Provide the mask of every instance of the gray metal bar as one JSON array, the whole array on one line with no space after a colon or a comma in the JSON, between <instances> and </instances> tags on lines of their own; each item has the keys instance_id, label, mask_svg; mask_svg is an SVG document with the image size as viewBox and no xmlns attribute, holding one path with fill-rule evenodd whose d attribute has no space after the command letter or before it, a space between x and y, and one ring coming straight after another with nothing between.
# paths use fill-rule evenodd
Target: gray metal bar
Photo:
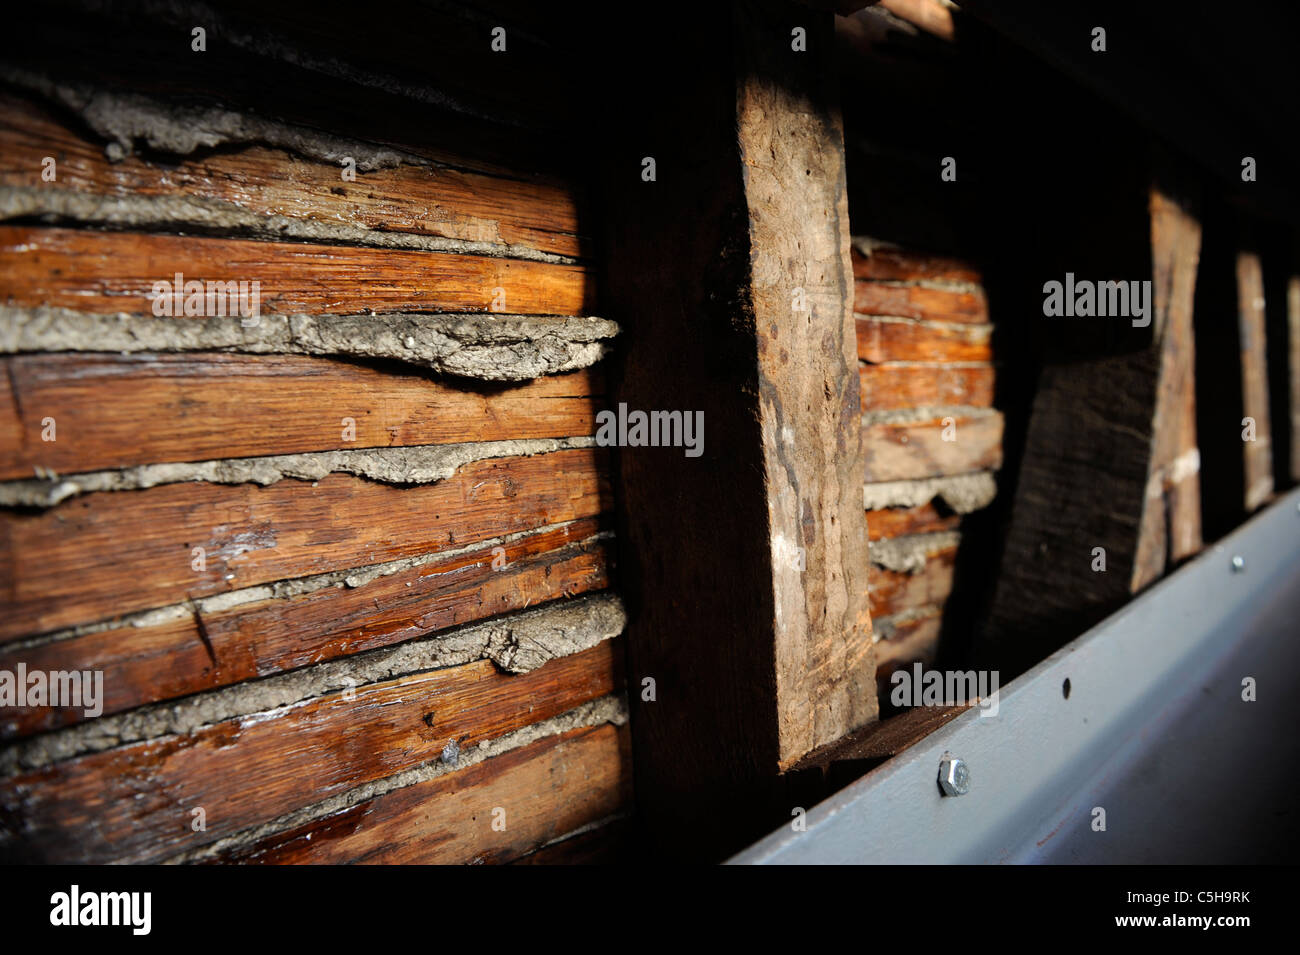
<instances>
[{"instance_id":1,"label":"gray metal bar","mask_svg":"<svg viewBox=\"0 0 1300 955\"><path fill-rule=\"evenodd\" d=\"M1002 690L996 717L972 710L807 812L804 832L787 825L731 859L734 864L801 863L1197 862L1290 861L1300 830L1295 730L1300 721L1300 491L1296 490ZM973 780L966 796L944 796L937 783L940 760L946 752L964 759ZM1256 702L1242 700L1242 679L1256 680ZM1106 809L1106 831L1094 829L1096 807Z\"/></svg>"}]
</instances>

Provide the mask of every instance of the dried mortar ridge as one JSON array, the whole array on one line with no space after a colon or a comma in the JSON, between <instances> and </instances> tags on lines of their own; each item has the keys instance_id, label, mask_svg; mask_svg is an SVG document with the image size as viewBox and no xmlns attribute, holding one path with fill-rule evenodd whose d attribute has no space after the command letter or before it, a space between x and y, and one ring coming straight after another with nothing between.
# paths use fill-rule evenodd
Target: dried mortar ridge
<instances>
[{"instance_id":1,"label":"dried mortar ridge","mask_svg":"<svg viewBox=\"0 0 1300 955\"><path fill-rule=\"evenodd\" d=\"M887 482L869 483L864 486L864 506L867 511L898 507L914 507L924 505L937 498L941 499L958 514L967 514L988 506L995 500L997 489L996 480L991 472L975 472L961 475Z\"/></svg>"},{"instance_id":2,"label":"dried mortar ridge","mask_svg":"<svg viewBox=\"0 0 1300 955\"><path fill-rule=\"evenodd\" d=\"M140 628L158 626L188 617L226 612L237 607L268 600L288 599L330 588L358 588L382 578L414 568L472 553L490 554L494 547L508 545L542 533L572 526L579 522L571 521L480 540L464 546L423 553L413 557L251 586L128 614L17 640L5 644L5 649L13 653L90 634L128 627ZM613 539L613 531L599 531L584 538L575 540L553 552L557 558L581 551L597 542Z\"/></svg>"},{"instance_id":3,"label":"dried mortar ridge","mask_svg":"<svg viewBox=\"0 0 1300 955\"><path fill-rule=\"evenodd\" d=\"M0 80L38 94L76 113L96 134L109 141L105 152L110 160L120 160L133 152L137 143L162 152L179 155L227 144L262 144L288 150L306 158L338 164L345 158L354 158L358 172L395 167L401 164L430 165L427 159L395 149L329 135L304 127L294 126L250 114L214 107L165 103L137 94L112 91L81 84L60 83L40 74L8 66L0 70Z\"/></svg>"},{"instance_id":4,"label":"dried mortar ridge","mask_svg":"<svg viewBox=\"0 0 1300 955\"><path fill-rule=\"evenodd\" d=\"M960 541L960 532L948 531L905 536L869 542L869 554L871 563L894 572L914 574L924 569L927 559L931 555L958 545Z\"/></svg>"},{"instance_id":5,"label":"dried mortar ridge","mask_svg":"<svg viewBox=\"0 0 1300 955\"><path fill-rule=\"evenodd\" d=\"M174 318L121 314L101 315L54 307L23 308L0 305L0 353L63 351L116 352L167 352L215 350L262 354L309 354L396 359L450 375L496 381L522 381L590 366L605 357L609 340L620 332L615 322L593 317L480 314L259 315L257 325L244 326L240 317Z\"/></svg>"},{"instance_id":6,"label":"dried mortar ridge","mask_svg":"<svg viewBox=\"0 0 1300 955\"><path fill-rule=\"evenodd\" d=\"M329 451L259 457L144 465L70 476L16 480L0 483L0 507L49 508L77 495L97 492L139 490L171 483L200 482L227 484L254 483L265 487L286 478L316 481L332 473L347 473L385 483L407 485L438 483L449 478L466 463L493 458L534 455L595 446L594 436L551 439L526 439L444 445Z\"/></svg>"},{"instance_id":7,"label":"dried mortar ridge","mask_svg":"<svg viewBox=\"0 0 1300 955\"><path fill-rule=\"evenodd\" d=\"M556 736L577 729L607 724L622 726L628 719L626 699L621 693L591 701L557 716L516 730L496 739L485 741L467 750L460 750L454 763L445 762L441 756L416 767L355 788L346 792L284 815L272 821L242 830L205 846L165 859L166 864L192 863L213 858L228 850L255 845L263 839L346 810L356 805L408 786L428 781L548 737Z\"/></svg>"},{"instance_id":8,"label":"dried mortar ridge","mask_svg":"<svg viewBox=\"0 0 1300 955\"><path fill-rule=\"evenodd\" d=\"M903 424L939 421L948 416L955 419L986 418L999 415L995 409L975 406L947 405L945 406L923 406L907 408L867 411L862 414L862 423L866 426L881 424Z\"/></svg>"},{"instance_id":9,"label":"dried mortar ridge","mask_svg":"<svg viewBox=\"0 0 1300 955\"><path fill-rule=\"evenodd\" d=\"M361 225L308 218L256 213L224 200L197 196L111 196L47 187L0 186L0 220L36 218L49 222L70 222L136 230L159 229L208 232L276 240L291 239L409 250L515 258L555 264L576 264L577 258L540 251L524 245L470 240L377 229Z\"/></svg>"},{"instance_id":10,"label":"dried mortar ridge","mask_svg":"<svg viewBox=\"0 0 1300 955\"><path fill-rule=\"evenodd\" d=\"M619 635L627 623L622 603L616 595L604 593L545 606L435 634L392 647L369 651L298 670L193 695L180 701L148 705L125 713L105 716L8 745L0 754L0 777L118 746L169 735L191 733L207 725L237 718L252 718L350 688L357 688L406 675L488 659L508 673L525 673L553 659L576 653Z\"/></svg>"}]
</instances>

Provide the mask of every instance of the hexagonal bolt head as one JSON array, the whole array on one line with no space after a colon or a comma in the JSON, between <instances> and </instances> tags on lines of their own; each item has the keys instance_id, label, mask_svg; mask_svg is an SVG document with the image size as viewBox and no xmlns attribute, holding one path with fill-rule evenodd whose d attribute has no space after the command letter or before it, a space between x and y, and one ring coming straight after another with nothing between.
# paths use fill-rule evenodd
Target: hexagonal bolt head
<instances>
[{"instance_id":1,"label":"hexagonal bolt head","mask_svg":"<svg viewBox=\"0 0 1300 955\"><path fill-rule=\"evenodd\" d=\"M944 794L948 796L957 796L967 794L970 788L970 773L967 764L960 758L946 754L941 760L939 774L939 784Z\"/></svg>"}]
</instances>

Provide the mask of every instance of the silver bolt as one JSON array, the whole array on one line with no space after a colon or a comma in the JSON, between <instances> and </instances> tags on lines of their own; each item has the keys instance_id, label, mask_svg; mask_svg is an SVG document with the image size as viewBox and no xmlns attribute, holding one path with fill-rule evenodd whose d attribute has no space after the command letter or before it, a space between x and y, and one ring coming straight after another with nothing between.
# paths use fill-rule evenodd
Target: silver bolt
<instances>
[{"instance_id":1,"label":"silver bolt","mask_svg":"<svg viewBox=\"0 0 1300 955\"><path fill-rule=\"evenodd\" d=\"M1240 555L1234 555L1231 561L1231 565L1233 572L1241 572L1245 570L1246 564L1244 558Z\"/></svg>"},{"instance_id":2,"label":"silver bolt","mask_svg":"<svg viewBox=\"0 0 1300 955\"><path fill-rule=\"evenodd\" d=\"M970 788L970 774L969 769L965 762L960 758L945 754L941 759L939 775L939 784L945 795L950 796L958 796L966 794Z\"/></svg>"}]
</instances>

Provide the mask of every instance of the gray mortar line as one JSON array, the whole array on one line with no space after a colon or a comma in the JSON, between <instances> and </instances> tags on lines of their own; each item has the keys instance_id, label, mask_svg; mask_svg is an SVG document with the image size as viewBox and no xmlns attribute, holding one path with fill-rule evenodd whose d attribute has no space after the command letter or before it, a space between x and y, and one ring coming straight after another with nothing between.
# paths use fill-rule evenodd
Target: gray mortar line
<instances>
[{"instance_id":1,"label":"gray mortar line","mask_svg":"<svg viewBox=\"0 0 1300 955\"><path fill-rule=\"evenodd\" d=\"M941 531L936 532L906 535L869 542L869 559L871 563L887 570L901 573L914 574L921 572L925 567L928 557L939 552L959 545L962 536L956 531Z\"/></svg>"},{"instance_id":2,"label":"gray mortar line","mask_svg":"<svg viewBox=\"0 0 1300 955\"><path fill-rule=\"evenodd\" d=\"M301 706L332 693L486 659L508 674L527 673L554 659L578 653L622 633L627 619L620 599L608 591L461 626L386 648L379 648L273 675L197 693L182 699L146 705L8 743L0 753L0 778L130 744L193 733L211 725L235 719L260 722L287 708Z\"/></svg>"},{"instance_id":3,"label":"gray mortar line","mask_svg":"<svg viewBox=\"0 0 1300 955\"><path fill-rule=\"evenodd\" d=\"M346 245L472 255L570 265L579 264L578 258L538 250L524 245L478 241L397 231L387 231L357 224L253 212L227 200L197 196L112 196L54 187L0 186L0 221L36 216L47 222L65 222L140 230L204 230L271 240L290 239Z\"/></svg>"},{"instance_id":4,"label":"gray mortar line","mask_svg":"<svg viewBox=\"0 0 1300 955\"><path fill-rule=\"evenodd\" d=\"M331 588L357 588L398 573L483 550L506 545L576 524L578 521L568 521L482 540L461 547L422 554L418 556L252 586L154 608L0 644L0 651L11 654L114 629L150 627L197 615L220 613L241 606L273 599L285 600ZM551 553L559 555L575 552L594 542L614 539L614 531L605 530L571 542Z\"/></svg>"},{"instance_id":5,"label":"gray mortar line","mask_svg":"<svg viewBox=\"0 0 1300 955\"><path fill-rule=\"evenodd\" d=\"M862 414L862 425L884 424L917 423L950 417L957 418L988 418L1001 414L995 409L986 407L953 405L938 405L907 408L867 411Z\"/></svg>"},{"instance_id":6,"label":"gray mortar line","mask_svg":"<svg viewBox=\"0 0 1300 955\"><path fill-rule=\"evenodd\" d=\"M942 608L932 604L928 604L922 607L906 609L890 616L873 620L873 643L892 640L896 635L898 626L915 621L926 619L942 615Z\"/></svg>"},{"instance_id":7,"label":"gray mortar line","mask_svg":"<svg viewBox=\"0 0 1300 955\"><path fill-rule=\"evenodd\" d=\"M266 823L246 828L201 847L177 854L163 860L163 864L193 863L209 860L230 849L254 845L271 836L342 812L359 804L409 786L429 781L548 737L558 736L571 730L604 724L623 725L627 722L627 705L623 694L614 694L583 704L555 717L524 727L460 753L455 762L449 763L436 759L288 813Z\"/></svg>"},{"instance_id":8,"label":"gray mortar line","mask_svg":"<svg viewBox=\"0 0 1300 955\"><path fill-rule=\"evenodd\" d=\"M989 506L996 498L997 484L992 472L981 471L949 476L864 484L864 506L867 511L880 510L893 507L918 507L940 497L957 514L966 514Z\"/></svg>"},{"instance_id":9,"label":"gray mortar line","mask_svg":"<svg viewBox=\"0 0 1300 955\"><path fill-rule=\"evenodd\" d=\"M17 307L0 304L0 353L79 351L128 353L139 352L228 351L253 354L300 354L395 359L446 374L490 381L522 381L590 366L606 356L606 341L619 333L616 323L595 317L522 315L499 313L430 314L416 313L259 315L256 324L244 326L245 319L236 316L179 318L121 313L105 315L57 307Z\"/></svg>"},{"instance_id":10,"label":"gray mortar line","mask_svg":"<svg viewBox=\"0 0 1300 955\"><path fill-rule=\"evenodd\" d=\"M972 336L986 338L990 337L994 326L989 322L974 322L955 320L929 319L883 314L868 314L855 312L856 317L869 321L891 324L901 324L917 326L926 329L954 331L963 329L983 332L982 336Z\"/></svg>"},{"instance_id":11,"label":"gray mortar line","mask_svg":"<svg viewBox=\"0 0 1300 955\"><path fill-rule=\"evenodd\" d=\"M168 484L194 482L222 484L254 483L266 487L287 478L316 482L333 473L346 473L378 482L397 485L421 485L446 481L465 465L489 459L535 455L596 446L594 435L562 438L523 439L442 445L426 445L312 452L295 454L144 465L58 477L19 479L0 482L0 508L50 508L80 494L141 490Z\"/></svg>"},{"instance_id":12,"label":"gray mortar line","mask_svg":"<svg viewBox=\"0 0 1300 955\"><path fill-rule=\"evenodd\" d=\"M355 160L358 173L402 165L429 166L431 161L404 151L332 135L243 112L216 107L169 103L136 93L124 93L83 84L58 82L44 75L12 66L0 66L0 81L38 95L77 114L98 135L107 141L106 156L116 162L133 153L137 140L154 150L173 155L186 155L201 149L230 144L260 144L289 151L306 158L338 165L347 157Z\"/></svg>"}]
</instances>

